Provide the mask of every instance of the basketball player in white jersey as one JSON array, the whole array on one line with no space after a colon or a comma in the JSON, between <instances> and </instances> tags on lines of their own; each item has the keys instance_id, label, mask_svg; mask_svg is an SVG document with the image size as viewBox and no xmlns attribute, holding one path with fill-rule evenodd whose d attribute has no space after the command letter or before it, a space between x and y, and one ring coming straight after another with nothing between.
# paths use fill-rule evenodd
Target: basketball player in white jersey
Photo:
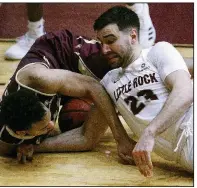
<instances>
[{"instance_id":1,"label":"basketball player in white jersey","mask_svg":"<svg viewBox=\"0 0 197 188\"><path fill-rule=\"evenodd\" d=\"M138 139L131 155L133 158L139 170L144 176L148 177L153 175L153 167L151 159L151 153L153 150L159 155L165 159L175 161L188 171L193 173L193 87L187 67L182 57L176 49L170 44L166 42L160 42L147 49L142 49L139 43L139 20L137 15L133 11L121 6L117 6L108 10L104 13L95 21L94 26L98 39L101 41L103 54L108 60L108 62L113 69L105 75L101 82L106 89L120 113Z\"/></svg>"}]
</instances>

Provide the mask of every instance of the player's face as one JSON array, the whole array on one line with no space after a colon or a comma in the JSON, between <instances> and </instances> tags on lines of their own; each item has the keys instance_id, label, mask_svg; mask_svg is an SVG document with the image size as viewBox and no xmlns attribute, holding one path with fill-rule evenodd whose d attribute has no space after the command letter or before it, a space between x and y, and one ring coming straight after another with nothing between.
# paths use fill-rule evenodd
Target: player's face
<instances>
[{"instance_id":1,"label":"player's face","mask_svg":"<svg viewBox=\"0 0 197 188\"><path fill-rule=\"evenodd\" d=\"M126 31L120 31L117 25L118 24L109 24L102 29L98 31L97 32L97 36L98 40L100 40L102 47L102 52L104 56L108 61L108 62L112 68L117 68L123 66L124 66L126 60L127 61L129 58L132 50L131 45L131 40L130 32Z\"/></svg>"},{"instance_id":2,"label":"player's face","mask_svg":"<svg viewBox=\"0 0 197 188\"><path fill-rule=\"evenodd\" d=\"M51 121L51 113L49 109L48 110L47 108L46 113L42 119L42 120L31 125L33 126L25 132L29 135L36 136L46 134L53 130L54 128L54 123L55 122Z\"/></svg>"}]
</instances>

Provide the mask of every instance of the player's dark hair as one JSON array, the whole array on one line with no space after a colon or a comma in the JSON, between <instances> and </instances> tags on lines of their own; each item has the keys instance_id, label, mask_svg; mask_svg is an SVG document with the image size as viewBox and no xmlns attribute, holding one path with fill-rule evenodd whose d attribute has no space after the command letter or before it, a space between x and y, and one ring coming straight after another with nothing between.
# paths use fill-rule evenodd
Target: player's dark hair
<instances>
[{"instance_id":1,"label":"player's dark hair","mask_svg":"<svg viewBox=\"0 0 197 188\"><path fill-rule=\"evenodd\" d=\"M123 6L116 6L109 9L101 15L95 20L94 27L93 25L95 32L96 30L100 30L102 29L109 24L117 24L117 27L118 25L120 31L124 30L131 27L135 27L139 33L140 24L139 19L136 13L129 9Z\"/></svg>"},{"instance_id":2,"label":"player's dark hair","mask_svg":"<svg viewBox=\"0 0 197 188\"><path fill-rule=\"evenodd\" d=\"M16 92L4 97L2 101L1 102L0 111L0 115L1 123L5 124L14 131L18 131L25 130L31 128L32 124L42 120L42 119L46 113L46 108L45 110L42 104L37 97L34 92L26 90L20 90Z\"/></svg>"}]
</instances>

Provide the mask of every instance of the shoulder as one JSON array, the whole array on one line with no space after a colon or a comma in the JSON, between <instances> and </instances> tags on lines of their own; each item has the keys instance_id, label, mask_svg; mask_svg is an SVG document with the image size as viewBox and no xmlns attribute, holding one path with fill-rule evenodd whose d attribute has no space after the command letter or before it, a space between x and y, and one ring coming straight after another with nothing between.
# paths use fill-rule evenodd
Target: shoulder
<instances>
[{"instance_id":1,"label":"shoulder","mask_svg":"<svg viewBox=\"0 0 197 188\"><path fill-rule=\"evenodd\" d=\"M147 55L147 56L150 61L154 63L162 61L171 59L171 60L174 59L178 59L176 58L180 59L180 54L173 45L167 42L162 41L157 43L152 47L151 48Z\"/></svg>"},{"instance_id":2,"label":"shoulder","mask_svg":"<svg viewBox=\"0 0 197 188\"><path fill-rule=\"evenodd\" d=\"M159 56L163 54L173 54L175 50L176 51L177 51L175 47L171 44L167 42L163 41L161 42L156 43L154 46L152 46L148 54L149 55Z\"/></svg>"},{"instance_id":3,"label":"shoulder","mask_svg":"<svg viewBox=\"0 0 197 188\"><path fill-rule=\"evenodd\" d=\"M161 42L156 43L154 46L152 46L149 52L149 54L156 54L165 53L175 49L173 45L167 42L163 41Z\"/></svg>"},{"instance_id":4,"label":"shoulder","mask_svg":"<svg viewBox=\"0 0 197 188\"><path fill-rule=\"evenodd\" d=\"M42 36L46 37L46 39L59 38L66 38L64 37L69 38L73 38L71 37L75 36L72 32L66 29L61 29L63 30L60 30L49 32Z\"/></svg>"},{"instance_id":5,"label":"shoulder","mask_svg":"<svg viewBox=\"0 0 197 188\"><path fill-rule=\"evenodd\" d=\"M160 41L162 42L158 42L152 47L161 48L165 48L171 46L172 46L172 44L168 42L164 41Z\"/></svg>"},{"instance_id":6,"label":"shoulder","mask_svg":"<svg viewBox=\"0 0 197 188\"><path fill-rule=\"evenodd\" d=\"M55 49L60 47L58 46L62 46L62 44L67 45L67 46L72 45L72 41L75 40L76 36L75 34L66 29L62 30L60 30L48 32L44 35L38 38L35 42L33 46L33 47L37 47L38 44L38 47L50 48ZM50 50L49 48L48 50Z\"/></svg>"}]
</instances>

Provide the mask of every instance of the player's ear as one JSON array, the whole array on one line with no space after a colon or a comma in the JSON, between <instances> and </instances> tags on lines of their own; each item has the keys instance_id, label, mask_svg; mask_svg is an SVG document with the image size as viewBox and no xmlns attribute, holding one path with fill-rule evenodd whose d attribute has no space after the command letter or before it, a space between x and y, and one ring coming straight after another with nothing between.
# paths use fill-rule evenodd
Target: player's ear
<instances>
[{"instance_id":1,"label":"player's ear","mask_svg":"<svg viewBox=\"0 0 197 188\"><path fill-rule=\"evenodd\" d=\"M17 134L20 136L25 136L27 132L25 131L16 131L16 135Z\"/></svg>"},{"instance_id":2,"label":"player's ear","mask_svg":"<svg viewBox=\"0 0 197 188\"><path fill-rule=\"evenodd\" d=\"M131 40L131 44L135 44L138 39L138 35L137 30L136 28L132 28L130 32Z\"/></svg>"}]
</instances>

